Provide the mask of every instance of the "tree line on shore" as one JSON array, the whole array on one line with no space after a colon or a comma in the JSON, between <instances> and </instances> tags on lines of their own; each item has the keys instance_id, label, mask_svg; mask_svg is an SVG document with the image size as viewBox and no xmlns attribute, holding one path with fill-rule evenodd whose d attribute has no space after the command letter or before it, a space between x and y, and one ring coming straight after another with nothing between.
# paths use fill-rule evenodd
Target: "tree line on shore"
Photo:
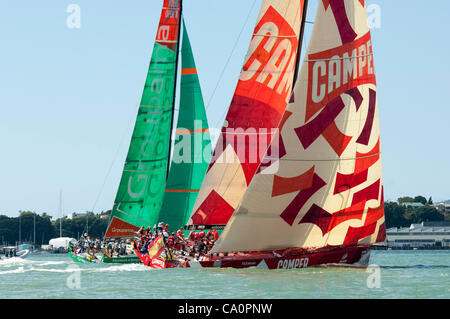
<instances>
[{"instance_id":1,"label":"tree line on shore","mask_svg":"<svg viewBox=\"0 0 450 319\"><path fill-rule=\"evenodd\" d=\"M81 235L87 232L91 238L103 238L109 222L110 211L102 212L98 214L88 212L86 216L81 216L70 219L66 217L54 220L46 213L39 214L29 211L22 211L18 217L10 217L0 214L0 245L14 245L19 242L24 242L33 243L37 245L44 245L48 244L50 239L58 237L69 237L78 239ZM398 202L385 202L384 206L386 225L387 228L396 227L407 227L414 223L430 221L439 221L450 220L450 214L439 210L432 206L433 202L430 196L429 200L422 196L411 197L407 196L398 198ZM410 205L405 205L405 203L420 203L424 206L419 207Z\"/></svg>"},{"instance_id":2,"label":"tree line on shore","mask_svg":"<svg viewBox=\"0 0 450 319\"><path fill-rule=\"evenodd\" d=\"M450 214L444 211L440 210L433 206L433 202L431 196L428 200L422 196L417 196L413 198L408 196L398 198L397 202L385 202L384 207L386 226L387 228L396 227L409 227L411 224L415 224L423 222L432 222L450 220ZM424 206L417 206L409 205L412 203L418 203Z\"/></svg>"},{"instance_id":3,"label":"tree line on shore","mask_svg":"<svg viewBox=\"0 0 450 319\"><path fill-rule=\"evenodd\" d=\"M18 217L10 217L0 214L0 245L14 245L19 242L24 243L32 243L36 245L47 245L50 239L58 237L69 237L78 239L83 234L87 232L91 238L101 238L104 236L109 220L110 211L95 214L89 211L86 216L81 216L70 219L66 217L59 219L52 220L52 217L46 213L39 214L29 211L21 211Z\"/></svg>"}]
</instances>

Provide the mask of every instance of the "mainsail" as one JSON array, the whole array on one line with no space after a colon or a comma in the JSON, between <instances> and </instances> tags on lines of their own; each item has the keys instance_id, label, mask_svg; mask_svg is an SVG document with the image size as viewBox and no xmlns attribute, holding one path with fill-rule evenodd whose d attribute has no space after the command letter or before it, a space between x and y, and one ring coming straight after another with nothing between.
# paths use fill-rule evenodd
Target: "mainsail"
<instances>
[{"instance_id":1,"label":"mainsail","mask_svg":"<svg viewBox=\"0 0 450 319\"><path fill-rule=\"evenodd\" d=\"M158 219L162 203L169 164L169 159L171 140L170 140L173 115L178 49L181 9L181 0L164 0L158 30L150 64L134 128L119 187L116 196L109 225L105 237L121 237L132 236L139 227L153 225Z\"/></svg>"},{"instance_id":2,"label":"mainsail","mask_svg":"<svg viewBox=\"0 0 450 319\"><path fill-rule=\"evenodd\" d=\"M159 219L170 225L169 229L175 230L183 226L187 223L210 161L212 151L208 124L199 80L186 28L183 19L183 33L181 57L180 103L177 123L175 143L164 199Z\"/></svg>"},{"instance_id":3,"label":"mainsail","mask_svg":"<svg viewBox=\"0 0 450 319\"><path fill-rule=\"evenodd\" d=\"M367 21L368 17L364 0L319 0L318 9L307 53L294 89L294 93L279 125L280 136L277 140L280 150L279 159L270 166L261 169L253 178L244 196L213 249L214 252L238 251L261 251L294 247L313 249L328 247L345 247L384 242L385 232L378 104L371 36ZM269 170L276 165L278 170ZM271 157L268 150L266 157Z\"/></svg>"},{"instance_id":4,"label":"mainsail","mask_svg":"<svg viewBox=\"0 0 450 319\"><path fill-rule=\"evenodd\" d=\"M188 224L188 228L218 227L225 225L240 201L254 175L269 144L287 104L291 93L297 58L299 39L304 19L304 0L263 0L254 32L240 77L209 167L196 201Z\"/></svg>"}]
</instances>

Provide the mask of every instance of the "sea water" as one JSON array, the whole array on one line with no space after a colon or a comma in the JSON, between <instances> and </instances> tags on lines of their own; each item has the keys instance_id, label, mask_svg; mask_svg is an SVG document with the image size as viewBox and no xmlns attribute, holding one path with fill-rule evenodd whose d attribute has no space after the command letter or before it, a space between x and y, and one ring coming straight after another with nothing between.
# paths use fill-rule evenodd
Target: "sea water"
<instances>
[{"instance_id":1,"label":"sea water","mask_svg":"<svg viewBox=\"0 0 450 319\"><path fill-rule=\"evenodd\" d=\"M371 256L369 268L314 267L303 269L280 270L242 269L219 269L215 268L154 270L141 264L80 264L73 262L66 254L33 254L24 259L16 258L0 261L0 299L39 299L43 298L60 299L126 299L130 298L139 299L217 299L318 299L331 298L376 299L380 298L397 299L419 298L424 299L450 299L450 250L418 250L412 251L402 250L373 250Z\"/></svg>"}]
</instances>

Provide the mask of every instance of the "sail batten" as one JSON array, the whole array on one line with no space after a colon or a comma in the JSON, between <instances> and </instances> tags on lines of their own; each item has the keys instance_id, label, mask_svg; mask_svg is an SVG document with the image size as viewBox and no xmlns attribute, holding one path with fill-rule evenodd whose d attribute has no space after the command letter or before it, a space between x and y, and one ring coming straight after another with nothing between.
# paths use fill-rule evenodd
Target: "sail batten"
<instances>
[{"instance_id":1,"label":"sail batten","mask_svg":"<svg viewBox=\"0 0 450 319\"><path fill-rule=\"evenodd\" d=\"M279 148L279 160L275 160L268 151L264 158L272 164L258 169L212 252L243 251L260 251L293 247L308 249L318 249L328 247L344 247L373 244L385 240L384 207L378 105L372 45L365 2L358 0L328 0L318 2L317 14L307 52L291 98L279 126L279 136L273 140L270 148Z\"/></svg>"}]
</instances>

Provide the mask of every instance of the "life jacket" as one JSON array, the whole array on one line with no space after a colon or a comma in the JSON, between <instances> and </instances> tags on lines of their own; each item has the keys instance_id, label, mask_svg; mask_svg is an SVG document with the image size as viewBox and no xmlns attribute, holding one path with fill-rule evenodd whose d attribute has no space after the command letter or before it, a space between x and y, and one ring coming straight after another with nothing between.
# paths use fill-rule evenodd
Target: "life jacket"
<instances>
[{"instance_id":1,"label":"life jacket","mask_svg":"<svg viewBox=\"0 0 450 319\"><path fill-rule=\"evenodd\" d=\"M214 237L215 242L219 237L219 235L217 231L218 230L215 230L213 231Z\"/></svg>"}]
</instances>

